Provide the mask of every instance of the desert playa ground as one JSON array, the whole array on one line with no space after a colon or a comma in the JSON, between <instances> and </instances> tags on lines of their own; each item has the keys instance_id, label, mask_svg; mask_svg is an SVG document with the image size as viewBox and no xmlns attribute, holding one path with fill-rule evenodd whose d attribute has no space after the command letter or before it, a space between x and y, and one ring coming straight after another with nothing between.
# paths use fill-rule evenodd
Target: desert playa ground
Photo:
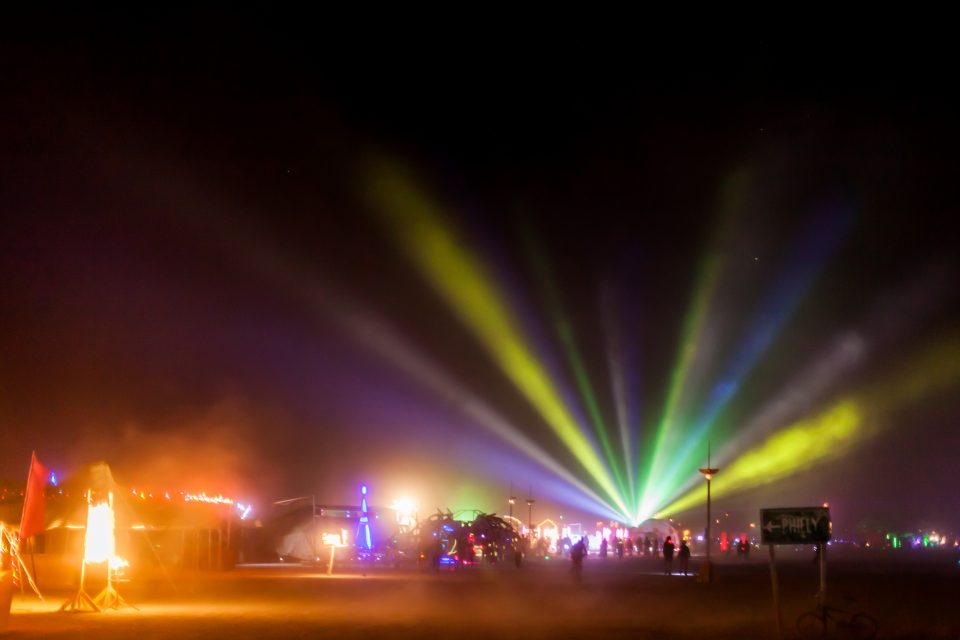
<instances>
[{"instance_id":1,"label":"desert playa ground","mask_svg":"<svg viewBox=\"0 0 960 640\"><path fill-rule=\"evenodd\" d=\"M55 610L71 593L47 593L45 603L27 595L15 595L7 637L14 638L296 638L404 638L408 637L505 638L777 638L766 557L745 559L721 558L716 584L698 584L693 577L665 576L660 563L652 559L587 558L582 583L575 583L567 561L528 562L519 570L512 566L477 566L441 571L380 568L363 573L351 568L328 578L321 569L298 566L270 565L247 566L222 574L177 578L175 588L169 584L123 585L123 595L138 608L85 614L59 614ZM952 553L895 556L879 554L838 555L830 560L828 578L830 604L868 613L878 621L880 638L960 638L960 566ZM779 562L783 599L784 638L796 637L795 620L805 610L812 609L818 580L816 568L805 555L792 555ZM831 637L844 637L843 630L830 629Z\"/></svg>"}]
</instances>

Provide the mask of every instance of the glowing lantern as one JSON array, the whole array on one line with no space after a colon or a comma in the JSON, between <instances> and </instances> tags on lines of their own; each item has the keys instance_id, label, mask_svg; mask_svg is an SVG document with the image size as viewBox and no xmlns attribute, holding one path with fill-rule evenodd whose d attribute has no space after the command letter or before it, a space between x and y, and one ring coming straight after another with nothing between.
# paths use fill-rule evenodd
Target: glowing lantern
<instances>
[{"instance_id":1,"label":"glowing lantern","mask_svg":"<svg viewBox=\"0 0 960 640\"><path fill-rule=\"evenodd\" d=\"M345 537L342 530L340 533L322 533L322 543L328 546L341 547L345 546Z\"/></svg>"}]
</instances>

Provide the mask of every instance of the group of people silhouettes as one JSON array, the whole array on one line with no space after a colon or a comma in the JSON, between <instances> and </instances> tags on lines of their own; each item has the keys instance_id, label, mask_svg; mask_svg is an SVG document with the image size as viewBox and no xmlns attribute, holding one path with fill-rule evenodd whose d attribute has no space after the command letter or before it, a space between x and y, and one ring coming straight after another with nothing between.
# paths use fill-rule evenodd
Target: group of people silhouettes
<instances>
[{"instance_id":1,"label":"group of people silhouettes","mask_svg":"<svg viewBox=\"0 0 960 640\"><path fill-rule=\"evenodd\" d=\"M663 572L667 575L673 575L673 561L675 554L679 564L679 573L684 576L689 575L689 563L691 552L686 540L681 540L679 548L674 544L672 537L668 536L664 542L661 550L665 565ZM589 547L587 537L583 536L575 543L569 547L573 573L576 581L580 581L582 577L583 562L588 553ZM610 546L606 538L600 541L598 555L602 558L607 558ZM618 538L614 545L619 558L623 557L625 545L624 541Z\"/></svg>"},{"instance_id":2,"label":"group of people silhouettes","mask_svg":"<svg viewBox=\"0 0 960 640\"><path fill-rule=\"evenodd\" d=\"M670 536L668 536L663 545L662 553L665 564L665 574L670 575L673 573L673 558L676 551L679 563L679 567L681 575L688 575L689 571L689 561L691 553L686 540L681 540L680 546L678 551Z\"/></svg>"}]
</instances>

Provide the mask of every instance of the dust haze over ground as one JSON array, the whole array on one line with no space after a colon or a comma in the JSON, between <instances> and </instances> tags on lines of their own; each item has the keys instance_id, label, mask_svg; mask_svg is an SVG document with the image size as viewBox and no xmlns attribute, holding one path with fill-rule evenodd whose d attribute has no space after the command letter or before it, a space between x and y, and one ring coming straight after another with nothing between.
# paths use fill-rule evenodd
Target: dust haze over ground
<instances>
[{"instance_id":1,"label":"dust haze over ground","mask_svg":"<svg viewBox=\"0 0 960 640\"><path fill-rule=\"evenodd\" d=\"M322 568L276 565L243 567L230 574L178 579L176 594L166 584L130 586L124 594L140 611L128 609L97 614L58 614L51 612L68 593L49 594L45 605L30 597L16 597L9 637L188 638L273 638L304 637L374 638L439 637L476 638L503 637L546 638L776 638L766 555L748 560L721 559L717 584L698 584L693 577L664 576L661 561L654 559L587 559L582 585L573 583L568 560L527 563L519 571L511 565L470 567L453 571L372 569L362 575L356 568L340 568L329 578ZM952 600L960 587L957 559L946 553L907 559L862 553L834 557L828 568L829 602L846 610L866 612L878 620L881 638L956 638L960 628L960 616ZM779 569L784 601L783 612L787 638L796 637L794 622L803 611L812 609L818 574L806 551L782 550Z\"/></svg>"}]
</instances>

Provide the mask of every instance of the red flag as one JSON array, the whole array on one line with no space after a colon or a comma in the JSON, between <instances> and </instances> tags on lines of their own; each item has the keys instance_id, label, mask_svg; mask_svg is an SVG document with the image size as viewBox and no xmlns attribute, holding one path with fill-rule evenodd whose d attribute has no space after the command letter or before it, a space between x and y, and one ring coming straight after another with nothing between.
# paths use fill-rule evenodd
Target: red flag
<instances>
[{"instance_id":1,"label":"red flag","mask_svg":"<svg viewBox=\"0 0 960 640\"><path fill-rule=\"evenodd\" d=\"M33 451L28 477L20 526L19 536L21 541L45 530L45 488L49 472L47 468L41 464Z\"/></svg>"}]
</instances>

